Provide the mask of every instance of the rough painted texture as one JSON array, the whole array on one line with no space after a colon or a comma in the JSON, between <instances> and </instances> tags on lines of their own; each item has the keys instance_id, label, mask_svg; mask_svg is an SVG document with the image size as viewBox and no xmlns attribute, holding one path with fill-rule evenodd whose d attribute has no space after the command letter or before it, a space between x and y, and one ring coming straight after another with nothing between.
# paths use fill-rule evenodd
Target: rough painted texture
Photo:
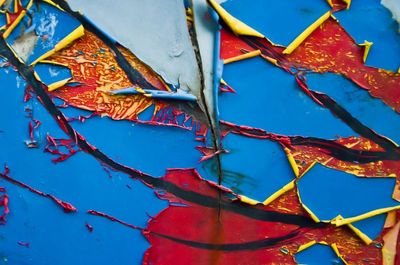
<instances>
[{"instance_id":1,"label":"rough painted texture","mask_svg":"<svg viewBox=\"0 0 400 265\"><path fill-rule=\"evenodd\" d=\"M318 26L289 54L284 54L285 47L276 46L267 39L233 34L226 23L221 23L221 57L227 63L257 55L285 74L298 90L299 97L287 96L287 105L295 98L310 98L309 107L330 114L355 134L348 137L317 138L306 135L283 135L227 120L219 120L216 103L224 105L225 95L236 96L235 87L223 82L218 86L220 76L217 72L218 35L215 31L217 27L204 1L185 2L191 9L184 10L184 3L180 1L150 3L122 1L126 8L115 3L70 1L74 10L84 5L86 15L98 22L100 29L112 34L125 48L111 40L81 16L67 8L64 1L56 0L65 11L50 7L85 27L85 35L68 39L67 46L46 59L64 65L71 70L72 79L55 91L49 91L49 84L38 78L31 66L18 59L32 55L30 50L15 54L4 39L0 40L0 78L7 86L7 95L21 95L21 109L13 110L12 114L22 112L25 119L23 146L31 152L44 151L48 162L38 169L39 173L57 165L63 172L85 171L79 176L86 179L99 176L98 169L113 183L101 192L92 184L83 192L75 194L82 184L68 185L74 176L66 176L60 181L67 189L56 191L62 198L73 198L75 206L52 195L54 188L42 189L46 184L32 176L10 176L8 170L0 175L2 181L0 191L0 223L9 225L17 220L18 213L13 208L20 198L15 192L20 188L48 199L74 215L65 215L71 223L79 220L79 227L100 242L107 235L127 236L125 228L136 230L134 246L144 250L134 257L146 264L295 264L296 253L304 251L304 245L317 243L330 245L338 257L349 264L394 264L386 261L398 261L398 228L399 214L391 208L347 224L339 217L319 222L320 211L311 212L300 184L306 180L316 162L328 167L329 172L344 171L356 177L375 177L376 181L399 176L400 152L398 146L379 130L362 122L366 112L359 111L360 119L329 94L310 84L309 71L317 73L333 72L349 79L372 96L399 112L399 75L390 71L364 66L365 47L360 47L335 19L331 17ZM286 155L293 172L293 180L262 203L244 195L249 194L246 158L241 159L244 174L230 170L220 157L231 157L243 151L241 146L228 146L232 133L240 140L251 138L254 142L270 141ZM161 171L168 169L164 177L157 177L143 171L144 163L138 163L132 157L154 147L158 140L161 146L179 129L193 133L184 135L195 139L200 162L194 161L188 169L171 169L155 154L148 159ZM140 141L140 149L127 144L113 153L92 135L109 132L103 141L111 142L121 136L112 129L121 123L134 127L146 122L148 130L132 130L129 139ZM165 92L171 89L166 83L185 87L198 97L198 103L156 100L141 90L149 88ZM6 29L11 29L18 16L27 6L27 1L17 1L16 10L7 10L10 19ZM29 236L13 241L20 249L36 251L35 240ZM254 101L266 102L257 91L271 85L267 83L247 88ZM180 154L172 147L162 159L185 160L190 154ZM134 95L113 95L110 91L134 86L140 93ZM377 196L393 197L400 200L399 189L392 186ZM151 216L146 209L165 201L169 205L160 212ZM346 2L329 1L334 12L345 12ZM272 177L266 169L256 180L265 183ZM387 213L386 225L368 220ZM58 40L53 35L40 32L41 41ZM260 108L253 116L259 119L271 114ZM250 158L260 163L272 162L260 160L255 150ZM227 106L233 114L242 111L240 106ZM157 135L154 130L163 130L158 125L173 127ZM143 216L140 221L134 210L141 207ZM2 124L8 131L16 120ZM121 196L126 193L136 196L134 201ZM53 263L69 258L58 254ZM322 173L318 178L322 186L327 183ZM329 203L335 204L335 194L329 194ZM266 154L277 152L265 144ZM25 202L31 208L39 198ZM220 101L215 98L217 86L220 90ZM48 118L43 124L37 113ZM123 157L131 157L129 164L124 163ZM42 208L49 218L51 209ZM126 184L127 176L136 182ZM99 216L114 223L101 222ZM75 110L79 115L66 115ZM262 159L270 160L276 156L272 155ZM48 257L53 253L40 253ZM154 11L159 17L154 21ZM173 139L185 144L183 139ZM14 160L24 159L23 155Z\"/></svg>"}]
</instances>

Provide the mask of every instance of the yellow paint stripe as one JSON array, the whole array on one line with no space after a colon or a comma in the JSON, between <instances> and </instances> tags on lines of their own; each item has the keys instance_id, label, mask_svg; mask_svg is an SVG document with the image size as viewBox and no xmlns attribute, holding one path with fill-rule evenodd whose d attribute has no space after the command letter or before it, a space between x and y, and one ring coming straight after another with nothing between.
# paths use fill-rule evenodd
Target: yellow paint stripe
<instances>
[{"instance_id":1,"label":"yellow paint stripe","mask_svg":"<svg viewBox=\"0 0 400 265\"><path fill-rule=\"evenodd\" d=\"M263 203L264 205L268 205L269 204L276 199L288 191L293 189L295 186L295 181L291 181L279 190L266 199Z\"/></svg>"},{"instance_id":2,"label":"yellow paint stripe","mask_svg":"<svg viewBox=\"0 0 400 265\"><path fill-rule=\"evenodd\" d=\"M345 265L349 265L348 264L340 253L336 244L337 243L333 243L331 246L331 247L335 253L342 261Z\"/></svg>"},{"instance_id":3,"label":"yellow paint stripe","mask_svg":"<svg viewBox=\"0 0 400 265\"><path fill-rule=\"evenodd\" d=\"M284 150L285 152L292 169L296 177L299 177L299 169L297 164L294 158L289 149L285 147Z\"/></svg>"},{"instance_id":4,"label":"yellow paint stripe","mask_svg":"<svg viewBox=\"0 0 400 265\"><path fill-rule=\"evenodd\" d=\"M30 64L33 65L49 57L55 53L56 52L64 48L77 39L84 35L84 29L82 25L81 25L78 27L62 40L57 44L56 44L55 48L47 52L38 58L33 62Z\"/></svg>"},{"instance_id":5,"label":"yellow paint stripe","mask_svg":"<svg viewBox=\"0 0 400 265\"><path fill-rule=\"evenodd\" d=\"M400 209L400 205L396 205L398 206L389 207L378 209L353 217L347 218L340 219L342 218L336 218L331 221L331 223L337 225L335 226L340 226L349 224L375 216L381 214L389 212L395 210Z\"/></svg>"},{"instance_id":6,"label":"yellow paint stripe","mask_svg":"<svg viewBox=\"0 0 400 265\"><path fill-rule=\"evenodd\" d=\"M249 197L243 195L239 195L238 197L240 201L250 205L256 205L260 203L260 202L254 199L249 198Z\"/></svg>"},{"instance_id":7,"label":"yellow paint stripe","mask_svg":"<svg viewBox=\"0 0 400 265\"><path fill-rule=\"evenodd\" d=\"M314 240L312 241L311 241L307 243L302 245L298 248L297 253L298 253L305 250L306 249L307 249L316 244L318 243Z\"/></svg>"},{"instance_id":8,"label":"yellow paint stripe","mask_svg":"<svg viewBox=\"0 0 400 265\"><path fill-rule=\"evenodd\" d=\"M229 58L224 60L224 64L227 64L238 61L255 57L261 55L261 51L260 50L256 50L254 51L250 51L252 52L245 53L241 55Z\"/></svg>"},{"instance_id":9,"label":"yellow paint stripe","mask_svg":"<svg viewBox=\"0 0 400 265\"><path fill-rule=\"evenodd\" d=\"M373 44L373 42L370 42L366 40L364 40L364 43L358 45L364 47L363 60L364 64L365 63L369 53L370 49Z\"/></svg>"},{"instance_id":10,"label":"yellow paint stripe","mask_svg":"<svg viewBox=\"0 0 400 265\"><path fill-rule=\"evenodd\" d=\"M368 245L373 241L372 239L360 230L351 224L346 225L359 237L362 241Z\"/></svg>"},{"instance_id":11,"label":"yellow paint stripe","mask_svg":"<svg viewBox=\"0 0 400 265\"><path fill-rule=\"evenodd\" d=\"M27 11L23 10L16 19L5 31L3 35L3 36L5 39L8 38L8 37L14 29L19 23L23 18L25 16L26 12Z\"/></svg>"},{"instance_id":12,"label":"yellow paint stripe","mask_svg":"<svg viewBox=\"0 0 400 265\"><path fill-rule=\"evenodd\" d=\"M283 52L285 54L291 54L306 38L320 26L328 19L331 17L331 13L332 12L328 11L319 18L313 23L305 30L291 43L287 47Z\"/></svg>"},{"instance_id":13,"label":"yellow paint stripe","mask_svg":"<svg viewBox=\"0 0 400 265\"><path fill-rule=\"evenodd\" d=\"M67 79L58 81L53 83L49 85L48 86L48 91L53 91L64 86L66 84L72 79L70 78Z\"/></svg>"},{"instance_id":14,"label":"yellow paint stripe","mask_svg":"<svg viewBox=\"0 0 400 265\"><path fill-rule=\"evenodd\" d=\"M234 17L230 14L219 4L214 0L208 0L208 2L212 7L218 14L220 17L225 23L232 31L235 35L243 35L264 38L264 35L255 30L239 20Z\"/></svg>"}]
</instances>

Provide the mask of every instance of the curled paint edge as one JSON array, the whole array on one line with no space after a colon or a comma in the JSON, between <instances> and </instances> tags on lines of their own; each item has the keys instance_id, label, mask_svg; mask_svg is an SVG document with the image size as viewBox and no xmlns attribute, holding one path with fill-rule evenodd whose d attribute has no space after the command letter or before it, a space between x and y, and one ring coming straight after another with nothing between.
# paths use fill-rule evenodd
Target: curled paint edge
<instances>
[{"instance_id":1,"label":"curled paint edge","mask_svg":"<svg viewBox=\"0 0 400 265\"><path fill-rule=\"evenodd\" d=\"M331 224L335 224L336 226L340 226L350 224L354 222L360 221L380 214L387 213L391 211L400 209L400 204L396 206L388 207L377 209L352 217L344 218L339 215L330 221Z\"/></svg>"},{"instance_id":2,"label":"curled paint edge","mask_svg":"<svg viewBox=\"0 0 400 265\"><path fill-rule=\"evenodd\" d=\"M324 245L331 247L331 248L339 259L346 265L348 265L347 261L346 261L340 253L336 243L328 244L328 243L324 241L319 241L313 240L309 242L300 246L299 247L296 252L295 254L299 253L317 244Z\"/></svg>"},{"instance_id":3,"label":"curled paint edge","mask_svg":"<svg viewBox=\"0 0 400 265\"><path fill-rule=\"evenodd\" d=\"M156 99L166 99L184 101L190 101L194 102L198 100L197 99L194 95L184 92L171 92L160 90L147 89L143 89L138 87L128 87L130 88L125 88L114 90L107 91L103 91L103 92L114 95L144 95L144 96Z\"/></svg>"},{"instance_id":4,"label":"curled paint edge","mask_svg":"<svg viewBox=\"0 0 400 265\"><path fill-rule=\"evenodd\" d=\"M66 64L64 64L47 60L43 60L39 63L48 64L49 64L66 67L70 71L71 75L71 77L69 78L57 81L50 84L46 84L48 91L53 91L59 88L60 88L69 82L73 77L71 71ZM34 74L37 80L43 83L39 75L35 70L34 73Z\"/></svg>"},{"instance_id":5,"label":"curled paint edge","mask_svg":"<svg viewBox=\"0 0 400 265\"><path fill-rule=\"evenodd\" d=\"M238 195L239 200L244 203L251 205L255 206L254 205L260 204L260 202L259 201L248 197L244 195Z\"/></svg>"},{"instance_id":6,"label":"curled paint edge","mask_svg":"<svg viewBox=\"0 0 400 265\"><path fill-rule=\"evenodd\" d=\"M363 60L364 64L366 62L370 49L373 44L373 42L370 42L366 40L363 40L365 41L361 44L357 44L360 46L364 47Z\"/></svg>"},{"instance_id":7,"label":"curled paint edge","mask_svg":"<svg viewBox=\"0 0 400 265\"><path fill-rule=\"evenodd\" d=\"M299 190L297 190L297 195L301 204L303 208L310 216L315 222L320 222L333 224L337 226L347 225L352 223L373 217L377 215L390 212L394 210L400 209L400 205L395 206L376 209L356 216L352 217L343 218L340 214L334 218L329 220L323 220L319 219L317 215L307 206L302 202ZM308 168L310 168L316 163L312 163L314 164Z\"/></svg>"},{"instance_id":8,"label":"curled paint edge","mask_svg":"<svg viewBox=\"0 0 400 265\"><path fill-rule=\"evenodd\" d=\"M298 166L292 154L291 153L289 148L285 147L284 146L284 151L291 167L297 179L299 176L300 175Z\"/></svg>"},{"instance_id":9,"label":"curled paint edge","mask_svg":"<svg viewBox=\"0 0 400 265\"><path fill-rule=\"evenodd\" d=\"M15 28L21 21L26 14L26 12L24 9L18 16L12 24L4 31L3 36L4 39L8 38L11 33Z\"/></svg>"},{"instance_id":10,"label":"curled paint edge","mask_svg":"<svg viewBox=\"0 0 400 265\"><path fill-rule=\"evenodd\" d=\"M242 60L253 58L258 56L261 55L261 51L259 50L253 50L255 51L248 52L241 55L236 56L234 57L228 58L223 61L224 64L227 64L235 62Z\"/></svg>"},{"instance_id":11,"label":"curled paint edge","mask_svg":"<svg viewBox=\"0 0 400 265\"><path fill-rule=\"evenodd\" d=\"M33 4L33 0L30 0L27 5L24 11L23 9L20 14L18 16L14 21L13 23L9 25L9 27L5 30L3 34L3 38L6 39L15 28L21 21L26 14L26 10L30 9ZM9 15L10 14L6 13L7 17L7 23L10 23L10 20Z\"/></svg>"},{"instance_id":12,"label":"curled paint edge","mask_svg":"<svg viewBox=\"0 0 400 265\"><path fill-rule=\"evenodd\" d=\"M59 42L57 43L53 49L47 52L38 58L29 65L34 65L39 62L49 57L58 51L59 51L67 46L84 35L84 28L81 24L79 26L64 38Z\"/></svg>"},{"instance_id":13,"label":"curled paint edge","mask_svg":"<svg viewBox=\"0 0 400 265\"><path fill-rule=\"evenodd\" d=\"M264 205L268 205L269 204L282 195L290 190L294 189L295 187L295 180L293 180L277 191L270 196L265 200L263 202Z\"/></svg>"},{"instance_id":14,"label":"curled paint edge","mask_svg":"<svg viewBox=\"0 0 400 265\"><path fill-rule=\"evenodd\" d=\"M309 26L299 35L289 44L283 52L283 54L291 54L306 38L320 26L328 19L333 16L332 15L331 11L328 11L320 17L314 22Z\"/></svg>"},{"instance_id":15,"label":"curled paint edge","mask_svg":"<svg viewBox=\"0 0 400 265\"><path fill-rule=\"evenodd\" d=\"M353 225L351 224L346 225L366 244L369 245L373 240L367 235Z\"/></svg>"},{"instance_id":16,"label":"curled paint edge","mask_svg":"<svg viewBox=\"0 0 400 265\"><path fill-rule=\"evenodd\" d=\"M218 14L220 17L232 31L235 35L241 35L257 37L264 38L264 35L242 22L230 14L219 4L214 0L207 0L207 1L211 6Z\"/></svg>"},{"instance_id":17,"label":"curled paint edge","mask_svg":"<svg viewBox=\"0 0 400 265\"><path fill-rule=\"evenodd\" d=\"M45 53L38 58L29 65L34 65L40 61L44 60L45 58L49 57L58 51L64 48L77 39L83 36L84 34L84 27L80 24L79 26L70 33L64 38L57 43L53 49ZM11 33L20 22L26 14L27 13L26 11L27 10L31 8L33 1L31 0L27 6L25 10L21 11L20 15L17 18L6 30L3 34L4 39L7 39ZM47 3L54 6L63 12L64 12L64 10L60 8L52 2L49 0L45 0L43 1ZM18 55L16 54L12 48L11 49L12 51L21 62L22 62ZM7 42L7 46L9 46L10 48L10 46Z\"/></svg>"}]
</instances>

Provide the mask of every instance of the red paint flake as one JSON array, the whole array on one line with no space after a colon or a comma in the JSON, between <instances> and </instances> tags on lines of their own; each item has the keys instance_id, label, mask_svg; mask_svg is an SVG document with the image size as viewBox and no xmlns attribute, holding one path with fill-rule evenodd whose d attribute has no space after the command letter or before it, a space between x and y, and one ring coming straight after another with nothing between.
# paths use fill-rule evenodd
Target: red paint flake
<instances>
[{"instance_id":1,"label":"red paint flake","mask_svg":"<svg viewBox=\"0 0 400 265\"><path fill-rule=\"evenodd\" d=\"M25 99L23 99L25 103L29 101L31 98L32 100L33 95L32 94L32 88L28 85L25 89L24 98Z\"/></svg>"},{"instance_id":2,"label":"red paint flake","mask_svg":"<svg viewBox=\"0 0 400 265\"><path fill-rule=\"evenodd\" d=\"M20 241L16 242L18 243L18 245L28 248L30 247L30 243L28 242Z\"/></svg>"},{"instance_id":3,"label":"red paint flake","mask_svg":"<svg viewBox=\"0 0 400 265\"><path fill-rule=\"evenodd\" d=\"M74 117L68 118L67 119L68 122L77 121L81 121L79 122L84 123L86 120L98 115L96 112L94 112L88 115L79 115L78 117Z\"/></svg>"},{"instance_id":4,"label":"red paint flake","mask_svg":"<svg viewBox=\"0 0 400 265\"><path fill-rule=\"evenodd\" d=\"M48 134L46 138L47 142L47 144L44 149L46 153L47 152L51 154L58 156L57 158L53 158L51 162L57 163L62 162L66 160L81 150L77 148L76 142L71 139L62 139L54 138ZM65 152L61 150L62 148L66 149L66 152Z\"/></svg>"},{"instance_id":5,"label":"red paint flake","mask_svg":"<svg viewBox=\"0 0 400 265\"><path fill-rule=\"evenodd\" d=\"M76 212L77 210L73 205L67 202L63 201L52 195L35 189L24 183L19 181L12 178L8 175L10 171L8 167L6 165L4 173L0 173L0 178L2 178L7 181L11 183L21 187L27 189L33 193L34 193L41 196L46 197L52 200L57 204L63 208L65 212L69 213L70 212Z\"/></svg>"},{"instance_id":6,"label":"red paint flake","mask_svg":"<svg viewBox=\"0 0 400 265\"><path fill-rule=\"evenodd\" d=\"M220 91L220 92L235 93L237 92L232 88L232 87L227 84L225 84L221 83L219 87Z\"/></svg>"},{"instance_id":7,"label":"red paint flake","mask_svg":"<svg viewBox=\"0 0 400 265\"><path fill-rule=\"evenodd\" d=\"M0 194L1 192L0 199L0 210L1 208L0 215L0 225L6 223L6 217L9 213L10 211L8 206L9 200L9 198L7 194L6 193L6 189L2 187L0 187Z\"/></svg>"},{"instance_id":8,"label":"red paint flake","mask_svg":"<svg viewBox=\"0 0 400 265\"><path fill-rule=\"evenodd\" d=\"M93 226L86 222L85 225L89 232L93 232Z\"/></svg>"},{"instance_id":9,"label":"red paint flake","mask_svg":"<svg viewBox=\"0 0 400 265\"><path fill-rule=\"evenodd\" d=\"M168 171L167 175L163 178L166 182L176 185L187 193L194 193L204 195L210 200L219 198L227 206L222 208L210 207L177 197L167 192L158 193L159 198L170 201L170 206L148 222L148 229L143 234L152 245L145 253L143 264L247 264L250 256L252 264L296 264L293 257L299 246L313 240L320 241L325 241L329 244L336 243L341 255L351 264L364 264L364 260L368 260L368 264L381 264L382 260L381 251L373 246L367 246L354 234L346 227L337 227L330 225L319 227L304 227L300 224L287 224L274 221L261 220L248 214L228 210L229 204L241 207L246 210L252 209L283 214L290 214L309 218L307 213L303 209L299 201L295 190L289 191L267 206L259 205L253 206L242 203L235 199L236 195L231 192L201 178L195 170L176 169ZM294 236L264 247L261 243L268 239L284 237L289 235ZM244 249L236 250L219 250L218 248L231 245ZM283 247L288 250L288 254L281 251ZM247 245L251 242L258 246Z\"/></svg>"},{"instance_id":10,"label":"red paint flake","mask_svg":"<svg viewBox=\"0 0 400 265\"><path fill-rule=\"evenodd\" d=\"M33 117L33 110L30 108L28 107L24 109L27 114L27 116L30 120L28 124L29 141L26 141L27 148L36 148L38 147L38 143L35 138L35 131L41 124L41 122Z\"/></svg>"},{"instance_id":11,"label":"red paint flake","mask_svg":"<svg viewBox=\"0 0 400 265\"><path fill-rule=\"evenodd\" d=\"M227 153L227 151L225 150L219 150L215 152L213 148L209 147L197 146L196 149L201 152L203 156L201 158L199 162L202 162L212 158L217 155L223 153Z\"/></svg>"},{"instance_id":12,"label":"red paint flake","mask_svg":"<svg viewBox=\"0 0 400 265\"><path fill-rule=\"evenodd\" d=\"M105 213L94 210L88 210L87 213L93 215L105 218L110 220L111 221L116 222L125 226L129 227L133 229L140 230L144 230L143 228L130 224L124 221L120 220L115 217L109 215Z\"/></svg>"}]
</instances>

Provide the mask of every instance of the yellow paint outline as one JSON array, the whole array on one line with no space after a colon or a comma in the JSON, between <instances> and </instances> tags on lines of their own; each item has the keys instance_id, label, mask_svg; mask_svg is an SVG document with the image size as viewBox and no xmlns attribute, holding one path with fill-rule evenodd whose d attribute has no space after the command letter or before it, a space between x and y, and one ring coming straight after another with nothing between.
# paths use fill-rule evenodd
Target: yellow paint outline
<instances>
[{"instance_id":1,"label":"yellow paint outline","mask_svg":"<svg viewBox=\"0 0 400 265\"><path fill-rule=\"evenodd\" d=\"M359 237L362 241L368 245L371 243L372 243L373 240L367 235L353 225L351 224L346 225Z\"/></svg>"},{"instance_id":2,"label":"yellow paint outline","mask_svg":"<svg viewBox=\"0 0 400 265\"><path fill-rule=\"evenodd\" d=\"M71 71L71 78L64 79L47 85L48 91L53 91L59 88L60 88L69 82L73 77ZM53 62L48 60L44 60L39 63L58 65L56 66L63 66L68 68L69 69L67 65L61 63ZM34 71L34 75L36 79L44 84L40 77L36 71Z\"/></svg>"},{"instance_id":3,"label":"yellow paint outline","mask_svg":"<svg viewBox=\"0 0 400 265\"><path fill-rule=\"evenodd\" d=\"M297 164L289 148L285 147L284 146L284 151L288 160L293 171L297 179L299 176L299 169Z\"/></svg>"},{"instance_id":4,"label":"yellow paint outline","mask_svg":"<svg viewBox=\"0 0 400 265\"><path fill-rule=\"evenodd\" d=\"M361 44L358 44L359 46L364 47L363 60L364 64L366 62L370 49L373 44L373 42L370 42L366 40L363 40L365 41Z\"/></svg>"},{"instance_id":5,"label":"yellow paint outline","mask_svg":"<svg viewBox=\"0 0 400 265\"><path fill-rule=\"evenodd\" d=\"M223 60L224 64L227 64L235 62L242 60L243 60L256 57L262 54L260 50L253 50L255 51L248 52L241 55L240 55Z\"/></svg>"},{"instance_id":6,"label":"yellow paint outline","mask_svg":"<svg viewBox=\"0 0 400 265\"><path fill-rule=\"evenodd\" d=\"M38 58L29 65L33 65L39 62L52 55L56 52L64 48L77 39L83 36L84 34L84 28L81 24L64 38L59 42L57 43L53 49L47 52ZM33 1L31 0L28 4L25 11L24 9L14 22L15 23L11 24L9 28L7 28L3 35L5 39L8 38L11 33L20 22L26 14L26 10L30 9L32 5ZM62 11L64 10L62 9L49 0L44 0L44 2L54 6ZM13 52L19 59L21 61L17 54L16 55L14 51Z\"/></svg>"},{"instance_id":7,"label":"yellow paint outline","mask_svg":"<svg viewBox=\"0 0 400 265\"><path fill-rule=\"evenodd\" d=\"M3 36L4 39L8 38L8 37L15 28L21 21L26 14L26 10L30 9L33 3L33 0L30 0L27 5L24 11L23 9L21 12L13 23L9 25L9 27L4 31ZM9 13L5 13L7 14L7 22L10 23Z\"/></svg>"},{"instance_id":8,"label":"yellow paint outline","mask_svg":"<svg viewBox=\"0 0 400 265\"><path fill-rule=\"evenodd\" d=\"M339 215L331 221L330 220L331 224L335 224L336 226L340 226L350 224L354 222L360 221L377 215L400 209L400 204L396 206L388 207L377 209L352 217L344 218Z\"/></svg>"},{"instance_id":9,"label":"yellow paint outline","mask_svg":"<svg viewBox=\"0 0 400 265\"><path fill-rule=\"evenodd\" d=\"M254 199L248 197L244 195L238 195L239 200L244 203L251 205L253 205L253 206L262 203Z\"/></svg>"},{"instance_id":10,"label":"yellow paint outline","mask_svg":"<svg viewBox=\"0 0 400 265\"><path fill-rule=\"evenodd\" d=\"M328 244L328 243L324 241L319 241L313 240L309 242L300 246L299 247L296 252L295 254L297 254L313 246L318 244L328 246L332 249L338 258L346 265L348 265L348 264L339 251L336 243Z\"/></svg>"},{"instance_id":11,"label":"yellow paint outline","mask_svg":"<svg viewBox=\"0 0 400 265\"><path fill-rule=\"evenodd\" d=\"M4 31L3 36L4 39L8 38L11 33L15 28L21 21L26 14L26 10L23 10L18 16L14 22Z\"/></svg>"},{"instance_id":12,"label":"yellow paint outline","mask_svg":"<svg viewBox=\"0 0 400 265\"><path fill-rule=\"evenodd\" d=\"M79 26L63 39L60 42L55 45L54 49L51 50L47 52L38 58L29 65L34 65L39 62L49 57L58 51L64 48L77 39L83 36L84 34L84 27L81 25L79 25Z\"/></svg>"},{"instance_id":13,"label":"yellow paint outline","mask_svg":"<svg viewBox=\"0 0 400 265\"><path fill-rule=\"evenodd\" d=\"M341 0L347 4L346 10L347 9L349 9L351 5L351 0Z\"/></svg>"},{"instance_id":14,"label":"yellow paint outline","mask_svg":"<svg viewBox=\"0 0 400 265\"><path fill-rule=\"evenodd\" d=\"M235 35L241 35L257 37L264 38L264 35L242 22L230 14L219 4L214 0L207 0L207 1L211 6L218 14L220 17L232 31Z\"/></svg>"},{"instance_id":15,"label":"yellow paint outline","mask_svg":"<svg viewBox=\"0 0 400 265\"><path fill-rule=\"evenodd\" d=\"M268 205L269 204L282 195L290 190L291 190L295 188L295 180L293 180L274 193L265 200L263 202L264 205Z\"/></svg>"},{"instance_id":16,"label":"yellow paint outline","mask_svg":"<svg viewBox=\"0 0 400 265\"><path fill-rule=\"evenodd\" d=\"M303 31L302 33L295 38L295 40L290 43L283 52L283 54L291 54L306 38L320 26L328 19L331 17L331 11L328 11L320 17Z\"/></svg>"}]
</instances>

